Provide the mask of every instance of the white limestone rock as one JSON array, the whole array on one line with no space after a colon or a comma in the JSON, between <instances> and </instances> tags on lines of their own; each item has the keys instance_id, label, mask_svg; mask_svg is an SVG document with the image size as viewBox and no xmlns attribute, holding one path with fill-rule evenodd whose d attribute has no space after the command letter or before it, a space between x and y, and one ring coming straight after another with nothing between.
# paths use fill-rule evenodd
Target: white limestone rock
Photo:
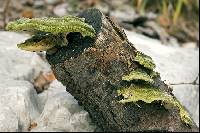
<instances>
[{"instance_id":1,"label":"white limestone rock","mask_svg":"<svg viewBox=\"0 0 200 133\"><path fill-rule=\"evenodd\" d=\"M43 61L36 53L24 51L17 48L17 44L23 41L28 38L28 35L24 34L19 34L12 32L5 32L1 31L0 34L0 63L0 77L5 78L7 77L11 79L21 80L25 80L33 82L33 80L40 72L41 71L46 70L50 70L50 68L49 64Z\"/></svg>"},{"instance_id":2,"label":"white limestone rock","mask_svg":"<svg viewBox=\"0 0 200 133\"><path fill-rule=\"evenodd\" d=\"M5 105L5 103L0 103L0 132L17 132L18 130L18 118L16 112L13 111L13 109L12 111L10 107Z\"/></svg>"},{"instance_id":3,"label":"white limestone rock","mask_svg":"<svg viewBox=\"0 0 200 133\"><path fill-rule=\"evenodd\" d=\"M191 116L196 124L199 126L199 86L197 85L186 85L188 84L184 85L183 84L181 85L175 85L171 86L173 87L173 92L174 94L180 102L184 104L188 111L190 112Z\"/></svg>"},{"instance_id":4,"label":"white limestone rock","mask_svg":"<svg viewBox=\"0 0 200 133\"><path fill-rule=\"evenodd\" d=\"M44 130L44 127L49 130L56 131L64 131L68 132L77 131L94 131L94 127L91 123L88 113L81 108L76 101L73 96L65 91L65 87L59 82L56 80L51 83L51 84L48 90L45 90L43 93L39 94L39 98L40 102L43 105L40 105L41 109L43 110L40 116L35 122L36 122L38 126L37 127L32 129L31 131L37 131Z\"/></svg>"},{"instance_id":5,"label":"white limestone rock","mask_svg":"<svg viewBox=\"0 0 200 133\"><path fill-rule=\"evenodd\" d=\"M50 85L48 89L48 90L43 91L42 93L38 94L38 99L39 107L41 111L43 110L46 103L48 99L59 93L68 93L70 95L69 93L65 91L65 89L66 87L62 85L59 81L55 80L50 84Z\"/></svg>"},{"instance_id":6,"label":"white limestone rock","mask_svg":"<svg viewBox=\"0 0 200 133\"><path fill-rule=\"evenodd\" d=\"M1 81L0 86L0 131L4 132L7 131L28 131L28 129L30 125L32 120L36 119L39 115L40 114L38 109L37 102L37 95L35 90L32 85L32 84L27 81L24 81L5 79L0 78Z\"/></svg>"}]
</instances>

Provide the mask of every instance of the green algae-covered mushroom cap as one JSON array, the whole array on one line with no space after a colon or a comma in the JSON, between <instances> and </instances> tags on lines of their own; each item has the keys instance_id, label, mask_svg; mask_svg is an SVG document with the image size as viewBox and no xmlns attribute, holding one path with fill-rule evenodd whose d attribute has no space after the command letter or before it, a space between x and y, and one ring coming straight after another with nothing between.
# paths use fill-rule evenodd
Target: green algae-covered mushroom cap
<instances>
[{"instance_id":1,"label":"green algae-covered mushroom cap","mask_svg":"<svg viewBox=\"0 0 200 133\"><path fill-rule=\"evenodd\" d=\"M91 37L95 37L96 33L93 27L85 22L85 20L86 19L73 16L63 16L65 17L57 18L52 18L54 17L46 18L35 18L31 19L27 18L22 18L18 20L11 22L7 24L6 29L12 31L25 31L30 32L35 35L34 36L24 42L17 45L20 49L28 51L37 51L35 52L42 51L46 51L56 46L67 46L67 42L66 37L65 35L71 32L77 32L81 33L83 37L87 36ZM43 34L37 34L39 33L45 33Z\"/></svg>"},{"instance_id":2,"label":"green algae-covered mushroom cap","mask_svg":"<svg viewBox=\"0 0 200 133\"><path fill-rule=\"evenodd\" d=\"M96 32L92 26L86 23L85 23L83 18L79 18L74 16L64 16L66 17L56 18L35 18L31 19L27 18L22 18L18 20L8 23L6 29L12 31L36 31L49 32L54 34L63 33L76 32L80 32L84 37L86 36L95 37Z\"/></svg>"}]
</instances>

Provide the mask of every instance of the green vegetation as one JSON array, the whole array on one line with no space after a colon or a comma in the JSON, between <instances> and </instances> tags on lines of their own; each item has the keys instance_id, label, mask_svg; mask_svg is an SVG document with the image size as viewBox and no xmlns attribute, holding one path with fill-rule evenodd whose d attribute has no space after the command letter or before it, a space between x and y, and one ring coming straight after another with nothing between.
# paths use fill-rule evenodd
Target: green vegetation
<instances>
[{"instance_id":1,"label":"green vegetation","mask_svg":"<svg viewBox=\"0 0 200 133\"><path fill-rule=\"evenodd\" d=\"M119 102L123 103L132 102L142 101L146 103L151 103L155 101L161 101L164 106L164 107L168 109L177 107L179 110L180 117L183 122L188 125L192 125L192 119L191 119L189 114L186 112L184 108L178 100L171 95L167 94L167 92L162 91L157 88L156 88L152 86L147 85L143 86L133 85L128 88L122 88L117 90L119 96L121 95L125 98L119 101Z\"/></svg>"},{"instance_id":2,"label":"green vegetation","mask_svg":"<svg viewBox=\"0 0 200 133\"><path fill-rule=\"evenodd\" d=\"M166 17L171 19L173 23L173 24L177 24L177 20L178 22L180 18L183 17L184 17L186 20L188 16L190 17L192 16L197 16L192 19L197 19L199 22L199 0L133 0L133 4L135 8L136 6L137 11L143 14L147 11L149 10L157 12L157 11L162 15Z\"/></svg>"}]
</instances>

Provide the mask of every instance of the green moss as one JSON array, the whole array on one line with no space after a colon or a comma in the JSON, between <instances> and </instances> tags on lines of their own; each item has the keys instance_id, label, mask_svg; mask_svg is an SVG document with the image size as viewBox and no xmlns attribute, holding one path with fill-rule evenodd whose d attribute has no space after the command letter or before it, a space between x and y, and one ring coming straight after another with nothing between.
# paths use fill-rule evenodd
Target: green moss
<instances>
[{"instance_id":1,"label":"green moss","mask_svg":"<svg viewBox=\"0 0 200 133\"><path fill-rule=\"evenodd\" d=\"M189 115L185 110L184 108L177 99L170 95L165 92L162 91L158 89L151 86L135 86L135 85L128 88L124 88L117 90L119 97L121 94L124 98L125 99L118 101L122 103L133 102L142 101L146 103L151 103L154 101L162 101L164 105L172 105L172 107L177 107L179 110L180 117L182 121L188 125L192 125L192 121Z\"/></svg>"},{"instance_id":2,"label":"green moss","mask_svg":"<svg viewBox=\"0 0 200 133\"><path fill-rule=\"evenodd\" d=\"M8 23L7 27L6 28L7 30L18 31L32 31L30 32L36 31L49 32L55 34L62 33L75 32L79 32L84 36L88 36L93 37L95 36L95 32L94 28L90 25L84 22L84 19L73 16L64 16L66 17L56 18L35 18L31 19L25 18L20 19L13 22Z\"/></svg>"},{"instance_id":3,"label":"green moss","mask_svg":"<svg viewBox=\"0 0 200 133\"><path fill-rule=\"evenodd\" d=\"M155 69L156 66L153 61L151 57L146 55L141 52L137 51L136 55L135 60L136 61L141 65L142 65L146 68L151 70Z\"/></svg>"},{"instance_id":4,"label":"green moss","mask_svg":"<svg viewBox=\"0 0 200 133\"><path fill-rule=\"evenodd\" d=\"M141 80L151 83L153 83L153 79L144 71L141 69L137 69L133 71L129 74L122 77L122 80L128 81L137 80Z\"/></svg>"}]
</instances>

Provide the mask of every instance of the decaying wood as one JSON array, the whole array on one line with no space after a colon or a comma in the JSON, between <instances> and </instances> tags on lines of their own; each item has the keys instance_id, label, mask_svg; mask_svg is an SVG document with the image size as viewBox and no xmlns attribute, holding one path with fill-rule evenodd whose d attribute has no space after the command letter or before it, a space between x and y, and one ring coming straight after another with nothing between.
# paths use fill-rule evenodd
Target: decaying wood
<instances>
[{"instance_id":1,"label":"decaying wood","mask_svg":"<svg viewBox=\"0 0 200 133\"><path fill-rule=\"evenodd\" d=\"M134 60L136 52L136 50L133 44L128 41L124 32L114 23L110 19L106 17L99 11L95 9L89 9L79 14L80 17L84 17L87 23L91 24L95 29L97 33L97 37L93 39L87 37L83 38L79 33L71 33L66 36L69 42L68 47L59 49L54 55L47 55L47 60L51 65L57 79L63 83L66 87L66 90L72 94L84 108L84 109L88 111L92 119L102 131L199 131L195 124L190 127L184 124L181 120L177 109L166 109L158 102L148 104L143 102L122 104L118 102L121 98L117 94L116 90L121 87L127 85L128 83L121 80L122 76L130 72L139 66ZM157 77L155 84L161 89L171 94L171 89L158 78Z\"/></svg>"}]
</instances>

